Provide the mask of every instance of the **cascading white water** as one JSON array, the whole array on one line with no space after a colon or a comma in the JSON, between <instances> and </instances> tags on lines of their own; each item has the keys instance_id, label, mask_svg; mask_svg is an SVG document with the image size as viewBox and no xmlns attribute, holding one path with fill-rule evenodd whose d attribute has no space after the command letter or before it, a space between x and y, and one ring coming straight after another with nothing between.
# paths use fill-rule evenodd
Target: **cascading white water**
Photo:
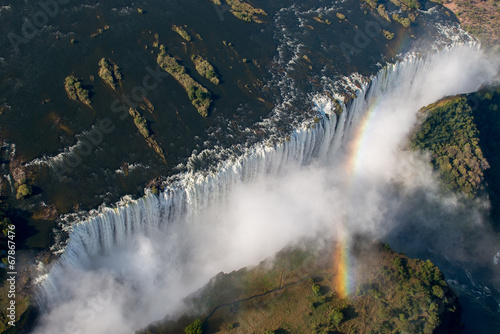
<instances>
[{"instance_id":1,"label":"cascading white water","mask_svg":"<svg viewBox=\"0 0 500 334\"><path fill-rule=\"evenodd\" d=\"M157 196L150 194L137 200L128 200L114 208L104 208L98 215L73 225L64 251L40 285L38 295L40 306L48 312L65 300L65 290L61 288L67 279L67 272L75 271L85 272L97 258L109 256L114 250L124 248L137 235L152 236L159 230L169 236L164 243L188 237L181 233L195 233L196 225L203 222L203 216L215 206L222 204L239 184L247 184L264 176L277 176L289 170L317 162L324 164L331 158L339 155L352 136L364 114L380 100L395 94L410 97L415 104L398 131L398 140L407 133L414 122L417 109L445 96L474 91L493 77L485 63L479 62L480 54L476 45L464 45L423 57L408 56L405 60L382 69L377 75L361 85L356 97L345 106L339 116L334 113L331 101L324 97L315 97L314 101L321 116L318 122L308 122L280 143L272 146L265 143L258 144L237 159L221 162L217 173L198 173L181 175L179 179ZM437 67L455 66L457 62L465 66L463 75L456 75L454 79L464 81L459 84L449 82L450 78L434 72ZM189 251L179 252L173 250L166 255L173 257L169 261L182 263L190 260ZM199 287L212 275L218 271L215 267L206 270L191 288ZM434 91L426 90L426 84L441 82ZM194 225L193 229L180 232L175 226ZM157 319L156 314L150 319L141 319L146 323ZM277 243L274 251L285 245ZM215 225L213 233L219 233Z\"/></svg>"}]
</instances>

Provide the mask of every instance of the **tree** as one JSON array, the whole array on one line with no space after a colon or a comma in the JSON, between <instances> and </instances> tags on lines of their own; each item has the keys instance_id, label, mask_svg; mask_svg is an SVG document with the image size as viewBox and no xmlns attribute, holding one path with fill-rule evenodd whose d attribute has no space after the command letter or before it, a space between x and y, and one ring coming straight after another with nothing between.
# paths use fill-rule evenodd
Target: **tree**
<instances>
[{"instance_id":1,"label":"tree","mask_svg":"<svg viewBox=\"0 0 500 334\"><path fill-rule=\"evenodd\" d=\"M330 320L332 324L337 328L344 319L344 315L341 309L335 308L330 312Z\"/></svg>"},{"instance_id":2,"label":"tree","mask_svg":"<svg viewBox=\"0 0 500 334\"><path fill-rule=\"evenodd\" d=\"M321 287L317 284L313 284L312 286L312 290L315 296L321 296L322 294Z\"/></svg>"},{"instance_id":3,"label":"tree","mask_svg":"<svg viewBox=\"0 0 500 334\"><path fill-rule=\"evenodd\" d=\"M185 329L185 334L202 334L203 332L203 328L202 330L203 325L201 321L202 320L196 319L192 324L188 325Z\"/></svg>"},{"instance_id":4,"label":"tree","mask_svg":"<svg viewBox=\"0 0 500 334\"><path fill-rule=\"evenodd\" d=\"M25 184L23 184L19 186L17 190L16 197L18 200L23 199L28 196L32 194L32 189L29 185Z\"/></svg>"}]
</instances>

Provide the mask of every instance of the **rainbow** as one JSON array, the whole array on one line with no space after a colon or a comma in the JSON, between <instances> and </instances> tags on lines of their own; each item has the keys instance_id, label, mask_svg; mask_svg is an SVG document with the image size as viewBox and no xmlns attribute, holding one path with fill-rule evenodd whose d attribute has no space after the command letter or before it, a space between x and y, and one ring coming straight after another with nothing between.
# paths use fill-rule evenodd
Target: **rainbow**
<instances>
[{"instance_id":1,"label":"rainbow","mask_svg":"<svg viewBox=\"0 0 500 334\"><path fill-rule=\"evenodd\" d=\"M349 144L345 167L347 176L346 181L347 197L350 198L354 195L354 185L361 169L364 150L372 122L379 110L380 103L378 99L375 99L363 115L357 127L352 140ZM335 273L333 285L335 289L341 298L347 298L353 292L355 275L354 276L352 259L350 258L351 240L346 231L351 214L349 211L346 216L339 232L339 236L335 243L333 259L333 266Z\"/></svg>"},{"instance_id":2,"label":"rainbow","mask_svg":"<svg viewBox=\"0 0 500 334\"><path fill-rule=\"evenodd\" d=\"M341 298L347 298L351 290L351 285L353 280L350 277L350 270L349 252L347 243L338 242L335 247L334 254L333 264L336 271L334 278L334 287L337 292Z\"/></svg>"}]
</instances>

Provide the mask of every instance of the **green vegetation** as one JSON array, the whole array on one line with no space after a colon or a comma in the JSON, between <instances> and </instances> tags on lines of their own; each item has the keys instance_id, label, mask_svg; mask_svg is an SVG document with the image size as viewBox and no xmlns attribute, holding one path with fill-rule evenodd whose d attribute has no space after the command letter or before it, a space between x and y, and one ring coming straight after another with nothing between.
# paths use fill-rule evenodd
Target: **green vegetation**
<instances>
[{"instance_id":1,"label":"green vegetation","mask_svg":"<svg viewBox=\"0 0 500 334\"><path fill-rule=\"evenodd\" d=\"M102 58L99 63L100 68L99 71L99 76L103 79L105 83L109 85L112 89L116 89L116 83L117 83L122 79L122 75L119 71L119 67L114 63L108 59L104 58Z\"/></svg>"},{"instance_id":2,"label":"green vegetation","mask_svg":"<svg viewBox=\"0 0 500 334\"><path fill-rule=\"evenodd\" d=\"M461 191L471 197L475 196L479 189L483 188L482 184L484 177L483 171L489 166L479 146L478 130L474 122L472 111L465 98L460 96L445 99L423 109L422 112L426 115L426 119L421 128L412 138L411 145L413 149L428 150L432 155L432 163L442 176L443 184L449 189Z\"/></svg>"},{"instance_id":3,"label":"green vegetation","mask_svg":"<svg viewBox=\"0 0 500 334\"><path fill-rule=\"evenodd\" d=\"M317 16L312 18L316 21L320 23L330 25L331 23L330 21L322 16L322 14L320 14Z\"/></svg>"},{"instance_id":4,"label":"green vegetation","mask_svg":"<svg viewBox=\"0 0 500 334\"><path fill-rule=\"evenodd\" d=\"M381 17L390 22L391 22L389 15L384 5L382 4L381 4L377 7L377 11Z\"/></svg>"},{"instance_id":5,"label":"green vegetation","mask_svg":"<svg viewBox=\"0 0 500 334\"><path fill-rule=\"evenodd\" d=\"M256 267L243 269L227 274L220 273L204 288L185 302L193 307L186 312L191 316L152 325L138 333L178 333L192 324L195 318L206 320L197 322L196 328L208 334L230 331L235 328L242 333L434 333L438 327L441 333L455 333L460 327L460 308L455 295L447 285L441 272L432 262L410 259L381 244L368 245L362 240L351 252L357 264L355 279L357 294L352 293L346 297L338 294L336 288L338 269L333 267L332 254L334 247L320 249L310 246L303 249L290 249L280 252L273 260L265 261Z\"/></svg>"},{"instance_id":6,"label":"green vegetation","mask_svg":"<svg viewBox=\"0 0 500 334\"><path fill-rule=\"evenodd\" d=\"M377 1L379 0L363 0L365 3L369 5L372 9L376 9L377 7Z\"/></svg>"},{"instance_id":7,"label":"green vegetation","mask_svg":"<svg viewBox=\"0 0 500 334\"><path fill-rule=\"evenodd\" d=\"M103 28L99 28L96 33L91 34L91 38L94 38L104 33L105 31L110 29L110 26L109 25L105 25Z\"/></svg>"},{"instance_id":8,"label":"green vegetation","mask_svg":"<svg viewBox=\"0 0 500 334\"><path fill-rule=\"evenodd\" d=\"M142 8L137 8L137 12L140 14L143 14L144 12Z\"/></svg>"},{"instance_id":9,"label":"green vegetation","mask_svg":"<svg viewBox=\"0 0 500 334\"><path fill-rule=\"evenodd\" d=\"M202 334L203 332L203 325L201 321L202 320L196 319L192 324L188 325L185 329L185 334Z\"/></svg>"},{"instance_id":10,"label":"green vegetation","mask_svg":"<svg viewBox=\"0 0 500 334\"><path fill-rule=\"evenodd\" d=\"M172 26L172 30L176 32L183 38L187 41L191 41L192 39L190 35L188 33L183 27L174 25Z\"/></svg>"},{"instance_id":11,"label":"green vegetation","mask_svg":"<svg viewBox=\"0 0 500 334\"><path fill-rule=\"evenodd\" d=\"M258 16L264 16L268 14L262 9L254 7L248 3L244 1L238 0L225 0L226 2L231 8L230 12L237 18L244 21L251 22L261 23L265 22ZM218 5L222 4L221 0L210 0Z\"/></svg>"},{"instance_id":12,"label":"green vegetation","mask_svg":"<svg viewBox=\"0 0 500 334\"><path fill-rule=\"evenodd\" d=\"M129 108L129 114L133 117L134 123L143 137L145 138L147 143L159 156L162 160L166 163L165 153L158 142L154 139L152 134L148 126L147 120L134 108Z\"/></svg>"},{"instance_id":13,"label":"green vegetation","mask_svg":"<svg viewBox=\"0 0 500 334\"><path fill-rule=\"evenodd\" d=\"M89 91L82 86L82 80L76 78L72 75L65 78L65 89L67 93L69 98L75 101L79 101L88 105L92 104L89 97Z\"/></svg>"},{"instance_id":14,"label":"green vegetation","mask_svg":"<svg viewBox=\"0 0 500 334\"><path fill-rule=\"evenodd\" d=\"M178 63L176 59L162 52L157 56L157 62L159 66L173 76L188 94L189 98L198 111L201 116L206 117L211 103L212 103L211 94L207 89L197 82L188 74L183 66Z\"/></svg>"},{"instance_id":15,"label":"green vegetation","mask_svg":"<svg viewBox=\"0 0 500 334\"><path fill-rule=\"evenodd\" d=\"M397 6L401 8L403 11L407 11L413 9L419 9L423 6L422 5L419 0L389 0Z\"/></svg>"},{"instance_id":16,"label":"green vegetation","mask_svg":"<svg viewBox=\"0 0 500 334\"><path fill-rule=\"evenodd\" d=\"M212 82L213 84L218 85L220 81L216 74L214 67L205 59L202 57L198 55L193 55L192 54L191 59L195 65L197 72L202 76L206 78Z\"/></svg>"},{"instance_id":17,"label":"green vegetation","mask_svg":"<svg viewBox=\"0 0 500 334\"><path fill-rule=\"evenodd\" d=\"M388 40L392 40L394 38L395 34L388 31L386 30L381 31L383 32L384 37Z\"/></svg>"},{"instance_id":18,"label":"green vegetation","mask_svg":"<svg viewBox=\"0 0 500 334\"><path fill-rule=\"evenodd\" d=\"M344 315L343 310L338 308L334 308L330 313L329 315L331 323L336 327L338 327L344 319L345 316Z\"/></svg>"},{"instance_id":19,"label":"green vegetation","mask_svg":"<svg viewBox=\"0 0 500 334\"><path fill-rule=\"evenodd\" d=\"M393 14L392 16L393 20L399 23L406 28L410 27L411 22L409 18L405 18L400 16L397 14Z\"/></svg>"},{"instance_id":20,"label":"green vegetation","mask_svg":"<svg viewBox=\"0 0 500 334\"><path fill-rule=\"evenodd\" d=\"M32 193L32 187L25 183L18 186L16 194L16 199L20 200L25 198L31 195Z\"/></svg>"}]
</instances>

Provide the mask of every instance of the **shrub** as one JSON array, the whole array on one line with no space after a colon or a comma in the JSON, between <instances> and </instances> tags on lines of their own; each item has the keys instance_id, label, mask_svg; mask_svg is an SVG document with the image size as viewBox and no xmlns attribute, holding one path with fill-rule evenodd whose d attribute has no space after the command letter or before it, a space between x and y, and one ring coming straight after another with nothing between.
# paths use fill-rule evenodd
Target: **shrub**
<instances>
[{"instance_id":1,"label":"shrub","mask_svg":"<svg viewBox=\"0 0 500 334\"><path fill-rule=\"evenodd\" d=\"M334 308L330 313L329 315L331 323L336 327L338 327L344 319L344 315L342 310L337 308Z\"/></svg>"},{"instance_id":2,"label":"shrub","mask_svg":"<svg viewBox=\"0 0 500 334\"><path fill-rule=\"evenodd\" d=\"M21 184L17 189L16 198L19 200L29 196L32 194L32 189L29 185L25 184Z\"/></svg>"},{"instance_id":3,"label":"shrub","mask_svg":"<svg viewBox=\"0 0 500 334\"><path fill-rule=\"evenodd\" d=\"M202 320L196 319L192 324L188 325L185 329L185 334L202 334L203 332L203 325L201 321Z\"/></svg>"},{"instance_id":4,"label":"shrub","mask_svg":"<svg viewBox=\"0 0 500 334\"><path fill-rule=\"evenodd\" d=\"M321 296L322 294L321 287L317 284L313 284L312 286L312 290L315 296Z\"/></svg>"}]
</instances>

